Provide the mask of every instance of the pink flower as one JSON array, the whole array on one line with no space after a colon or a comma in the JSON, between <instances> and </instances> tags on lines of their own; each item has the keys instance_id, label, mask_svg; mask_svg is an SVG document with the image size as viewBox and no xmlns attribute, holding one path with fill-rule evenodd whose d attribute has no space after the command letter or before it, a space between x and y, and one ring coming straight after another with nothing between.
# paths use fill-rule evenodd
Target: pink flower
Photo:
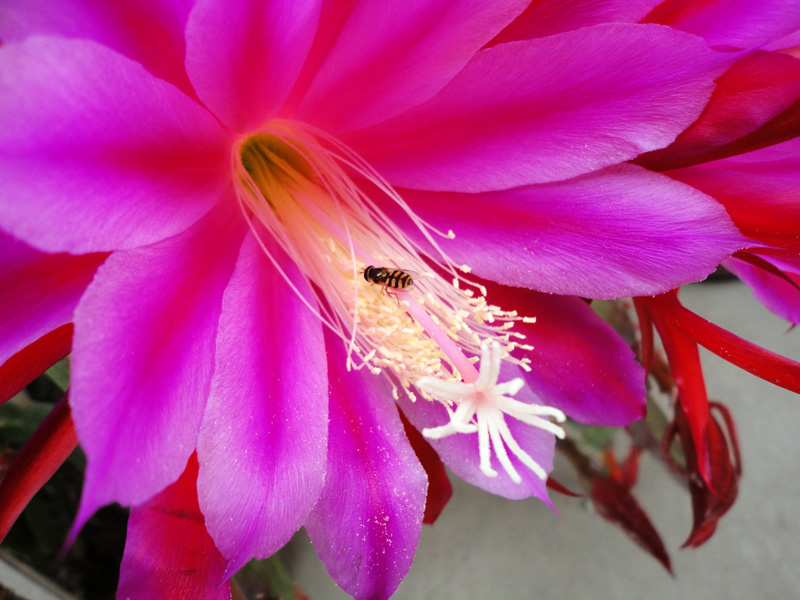
<instances>
[{"instance_id":1,"label":"pink flower","mask_svg":"<svg viewBox=\"0 0 800 600\"><path fill-rule=\"evenodd\" d=\"M454 473L507 498L547 497L543 475L550 471L556 427L522 418L520 405L482 424L483 409L446 432L453 408L518 391L515 402L592 424L623 425L643 414L643 376L629 349L581 300L542 292L605 298L659 293L704 276L746 243L719 204L694 188L625 161L666 146L700 114L728 60L696 36L657 25L608 24L589 14L578 31L567 21L555 35L502 43L503 33L528 2L430 2L267 2L130 3L118 11L77 1L47 9L19 0L0 8L0 147L2 282L1 360L13 360L48 333L73 321L71 410L89 464L76 529L106 502L134 505L120 588L144 598L159 565L138 560L144 546L178 544L143 515L162 504L195 517L191 536L210 552L195 598L227 593L216 585L251 558L272 555L304 524L336 583L357 598L385 598L393 593L412 561L423 516L428 481L400 423L398 403L416 429L452 434L430 442ZM388 293L361 277L367 264L420 272L412 289ZM414 385L429 378L458 382L476 387L471 399L420 397ZM500 344L481 364L481 380L470 361L490 339ZM562 18L557 2L536 3L552 20ZM159 592L170 595L181 569L173 568Z\"/></svg>"}]
</instances>

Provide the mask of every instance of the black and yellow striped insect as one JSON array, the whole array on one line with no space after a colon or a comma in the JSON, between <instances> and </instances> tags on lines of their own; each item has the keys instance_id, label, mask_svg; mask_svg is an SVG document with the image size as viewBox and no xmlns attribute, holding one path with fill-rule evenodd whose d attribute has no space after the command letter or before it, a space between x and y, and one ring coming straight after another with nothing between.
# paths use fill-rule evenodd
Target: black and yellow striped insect
<instances>
[{"instance_id":1,"label":"black and yellow striped insect","mask_svg":"<svg viewBox=\"0 0 800 600\"><path fill-rule=\"evenodd\" d=\"M366 266L363 271L364 279L368 282L382 286L384 293L387 289L394 290L406 290L414 285L414 278L419 276L412 271L406 271L398 269L389 269L384 267Z\"/></svg>"}]
</instances>

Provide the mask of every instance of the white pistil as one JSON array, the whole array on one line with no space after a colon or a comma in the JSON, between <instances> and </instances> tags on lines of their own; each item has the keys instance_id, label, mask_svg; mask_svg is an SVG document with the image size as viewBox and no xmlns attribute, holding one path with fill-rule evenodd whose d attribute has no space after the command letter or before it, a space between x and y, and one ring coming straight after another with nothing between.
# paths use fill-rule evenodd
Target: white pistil
<instances>
[{"instance_id":1,"label":"white pistil","mask_svg":"<svg viewBox=\"0 0 800 600\"><path fill-rule=\"evenodd\" d=\"M552 417L558 422L565 422L565 414L554 407L524 403L509 397L516 395L525 384L520 377L498 385L503 350L499 342L481 345L481 359L478 379L471 383L446 381L432 377L423 377L416 382L416 387L446 404L451 419L446 425L423 429L423 436L432 439L442 438L458 433L478 433L480 467L483 473L490 477L496 477L497 473L491 466L491 450L492 446L502 467L515 483L521 483L521 478L508 455L506 448L542 480L547 479L547 473L515 440L505 420L505 414L531 426L538 427L563 439L565 435L564 429L543 417ZM455 411L450 407L456 405Z\"/></svg>"}]
</instances>

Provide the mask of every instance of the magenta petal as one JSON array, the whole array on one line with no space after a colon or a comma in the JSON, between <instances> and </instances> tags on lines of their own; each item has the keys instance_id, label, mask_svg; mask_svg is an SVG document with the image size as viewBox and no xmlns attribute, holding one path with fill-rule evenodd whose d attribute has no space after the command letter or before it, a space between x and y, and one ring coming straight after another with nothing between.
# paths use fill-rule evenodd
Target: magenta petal
<instances>
[{"instance_id":1,"label":"magenta petal","mask_svg":"<svg viewBox=\"0 0 800 600\"><path fill-rule=\"evenodd\" d=\"M523 480L516 484L500 465L496 457L492 453L492 464L498 473L498 477L488 477L480 470L478 434L459 434L439 439L428 440L449 469L460 478L486 491L511 499L538 497L550 506L546 484L509 452L509 457ZM547 472L551 471L555 445L555 435L523 423L507 415L505 421L518 444ZM449 420L449 415L441 403L419 399L413 403L401 394L400 407L411 423L419 430L445 425ZM505 362L501 367L500 383L522 376L522 370ZM527 403L538 404L544 403L528 387L524 387L514 398Z\"/></svg>"},{"instance_id":2,"label":"magenta petal","mask_svg":"<svg viewBox=\"0 0 800 600\"><path fill-rule=\"evenodd\" d=\"M649 15L645 21L663 24L704 37L711 46L746 48L765 43L786 35L800 29L800 4L795 0L706 0L702 1L690 0L667 0Z\"/></svg>"},{"instance_id":3,"label":"magenta petal","mask_svg":"<svg viewBox=\"0 0 800 600\"><path fill-rule=\"evenodd\" d=\"M105 255L70 256L65 254L53 255L44 254L0 232L0 325L0 365L10 357L48 333L72 321L73 312L86 287L92 279L97 268L105 259Z\"/></svg>"},{"instance_id":4,"label":"magenta petal","mask_svg":"<svg viewBox=\"0 0 800 600\"><path fill-rule=\"evenodd\" d=\"M541 39L503 44L479 52L447 87L428 102L379 125L356 132L344 139L394 184L417 189L476 192L510 188L526 184L559 181L625 161L647 151L666 146L699 115L711 95L714 79L723 68L721 55L711 52L700 38L656 26L615 24L590 27Z\"/></svg>"},{"instance_id":5,"label":"magenta petal","mask_svg":"<svg viewBox=\"0 0 800 600\"><path fill-rule=\"evenodd\" d=\"M800 61L791 56L776 52L752 51L742 55L716 82L716 88L707 106L699 118L677 137L674 143L663 149L652 152L637 158L637 164L660 171L693 165L745 153L796 137L800 132L797 116L800 96Z\"/></svg>"},{"instance_id":6,"label":"magenta petal","mask_svg":"<svg viewBox=\"0 0 800 600\"><path fill-rule=\"evenodd\" d=\"M800 268L796 268L793 272L788 270L786 264L779 264L787 277L795 281L795 286L778 276L739 259L731 258L722 263L725 267L736 275L752 289L755 297L772 312L796 325L800 323L800 279ZM772 263L774 259L763 255L762 260Z\"/></svg>"},{"instance_id":7,"label":"magenta petal","mask_svg":"<svg viewBox=\"0 0 800 600\"><path fill-rule=\"evenodd\" d=\"M319 70L300 108L300 117L308 119L332 133L352 130L378 123L430 98L447 84L481 48L522 11L528 0L506 0L502 2L487 2L472 0L450 0L446 2L431 2L427 0L407 0L393 3L361 1L352 11L327 59Z\"/></svg>"},{"instance_id":8,"label":"magenta petal","mask_svg":"<svg viewBox=\"0 0 800 600\"><path fill-rule=\"evenodd\" d=\"M677 185L668 177L626 163L567 181L482 194L442 194L409 191L403 194L418 215L443 231L454 230L455 240L442 242L442 247L456 262L468 264L478 276L508 285L559 294L601 298L656 294L688 282L703 279L725 258L749 243L735 228L723 207L709 197L687 185Z\"/></svg>"},{"instance_id":9,"label":"magenta petal","mask_svg":"<svg viewBox=\"0 0 800 600\"><path fill-rule=\"evenodd\" d=\"M800 139L788 142L741 155L696 166L667 172L670 177L690 185L713 197L724 206L738 228L747 236L770 246L800 249L800 212L797 207L800 189Z\"/></svg>"},{"instance_id":10,"label":"magenta petal","mask_svg":"<svg viewBox=\"0 0 800 600\"><path fill-rule=\"evenodd\" d=\"M104 0L4 0L0 6L0 40L4 43L18 40L31 35L52 35L90 39L98 42L140 63L153 74L172 83L188 94L193 93L184 69L184 29L193 0L127 0L123 2L111 2Z\"/></svg>"},{"instance_id":11,"label":"magenta petal","mask_svg":"<svg viewBox=\"0 0 800 600\"><path fill-rule=\"evenodd\" d=\"M280 107L295 81L308 53L316 31L320 8L320 0L238 0L234 2L220 2L216 0L199 0L191 14L186 31L187 51L186 63L189 76L203 102L228 125L240 131L260 125Z\"/></svg>"},{"instance_id":12,"label":"magenta petal","mask_svg":"<svg viewBox=\"0 0 800 600\"><path fill-rule=\"evenodd\" d=\"M491 303L536 319L535 323L516 322L514 330L525 335L524 343L534 347L524 355L531 359L531 371L523 373L523 378L544 403L559 408L571 418L582 423L607 426L622 426L644 417L646 408L645 373L627 343L580 298L545 294L488 284L488 298Z\"/></svg>"},{"instance_id":13,"label":"magenta petal","mask_svg":"<svg viewBox=\"0 0 800 600\"><path fill-rule=\"evenodd\" d=\"M396 407L386 386L368 371L346 371L341 341L328 334L329 377L331 396L327 475L322 495L306 523L306 528L322 561L339 586L358 600L390 598L411 565L419 539L426 498L427 478L407 439Z\"/></svg>"},{"instance_id":14,"label":"magenta petal","mask_svg":"<svg viewBox=\"0 0 800 600\"><path fill-rule=\"evenodd\" d=\"M662 0L534 0L524 12L494 40L492 44L547 36L602 23L636 23L646 16Z\"/></svg>"},{"instance_id":15,"label":"magenta petal","mask_svg":"<svg viewBox=\"0 0 800 600\"><path fill-rule=\"evenodd\" d=\"M243 234L243 226L217 208L186 232L146 248L117 252L106 261L85 293L75 313L71 402L76 429L88 460L83 496L76 524L78 528L97 508L114 500L124 505L139 504L178 478L195 447L214 367L215 342L223 292L232 272Z\"/></svg>"},{"instance_id":16,"label":"magenta petal","mask_svg":"<svg viewBox=\"0 0 800 600\"><path fill-rule=\"evenodd\" d=\"M227 574L232 575L252 557L265 558L281 548L302 525L319 496L325 475L328 421L327 368L321 324L284 281L250 235L243 245L235 271L224 294L218 335L214 375L198 444L200 467L198 486L200 503L210 534L228 561ZM301 289L305 286L292 264L285 260L282 268L293 275L293 283Z\"/></svg>"},{"instance_id":17,"label":"magenta petal","mask_svg":"<svg viewBox=\"0 0 800 600\"><path fill-rule=\"evenodd\" d=\"M178 480L142 505L132 507L129 518L126 544L121 566L117 598L128 600L231 600L230 584L222 579L226 562L215 546L204 525L203 517L198 506L196 483L198 467L196 456L192 456L185 470Z\"/></svg>"},{"instance_id":18,"label":"magenta petal","mask_svg":"<svg viewBox=\"0 0 800 600\"><path fill-rule=\"evenodd\" d=\"M142 66L91 41L28 37L24 42L0 46L0 122L0 227L44 251L79 253L129 248L151 243L185 230L212 207L226 182L229 149L226 136L210 114L180 91L144 70Z\"/></svg>"}]
</instances>

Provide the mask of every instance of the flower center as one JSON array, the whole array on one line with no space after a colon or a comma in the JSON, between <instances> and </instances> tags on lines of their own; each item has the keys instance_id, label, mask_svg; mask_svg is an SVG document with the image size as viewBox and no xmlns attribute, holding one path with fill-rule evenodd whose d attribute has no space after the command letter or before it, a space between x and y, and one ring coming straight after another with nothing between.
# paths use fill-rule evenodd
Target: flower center
<instances>
[{"instance_id":1,"label":"flower center","mask_svg":"<svg viewBox=\"0 0 800 600\"><path fill-rule=\"evenodd\" d=\"M422 387L413 387L425 377L454 382L472 382L479 378L474 366L485 339L502 343L502 358L528 369L529 359L516 359L509 353L516 348L530 349L511 328L522 317L486 303L485 289L465 277L469 269L450 260L437 241L454 237L453 232L442 233L420 219L391 186L358 155L333 138L306 124L277 120L238 141L231 160L240 207L262 249L298 296L346 345L348 369L368 368L372 373L388 375L396 397L400 389L415 401L418 388L428 400L435 398ZM297 266L313 297L309 302L282 269L274 250L276 244ZM451 399L437 398L450 408ZM425 239L426 250L416 240Z\"/></svg>"},{"instance_id":2,"label":"flower center","mask_svg":"<svg viewBox=\"0 0 800 600\"><path fill-rule=\"evenodd\" d=\"M241 207L262 247L278 267L268 239L274 240L298 267L316 298L316 306L309 306L347 345L349 368L369 367L376 374L386 369L413 398L412 383L424 376L459 375L459 368L443 349L406 310L412 301L423 307L447 338L472 357L479 355L481 339L492 338L514 346L509 328L518 315L488 305L479 286L472 286L461 272L467 269L454 264L440 249L435 237L448 237L420 220L397 193L354 153L331 138L303 124L275 120L264 129L240 140L233 158ZM411 287L400 287L396 277L383 280L363 276L366 266L413 275ZM417 228L440 254L438 258L422 258L421 249L400 226ZM401 209L408 222L396 224L382 208L390 204Z\"/></svg>"}]
</instances>

